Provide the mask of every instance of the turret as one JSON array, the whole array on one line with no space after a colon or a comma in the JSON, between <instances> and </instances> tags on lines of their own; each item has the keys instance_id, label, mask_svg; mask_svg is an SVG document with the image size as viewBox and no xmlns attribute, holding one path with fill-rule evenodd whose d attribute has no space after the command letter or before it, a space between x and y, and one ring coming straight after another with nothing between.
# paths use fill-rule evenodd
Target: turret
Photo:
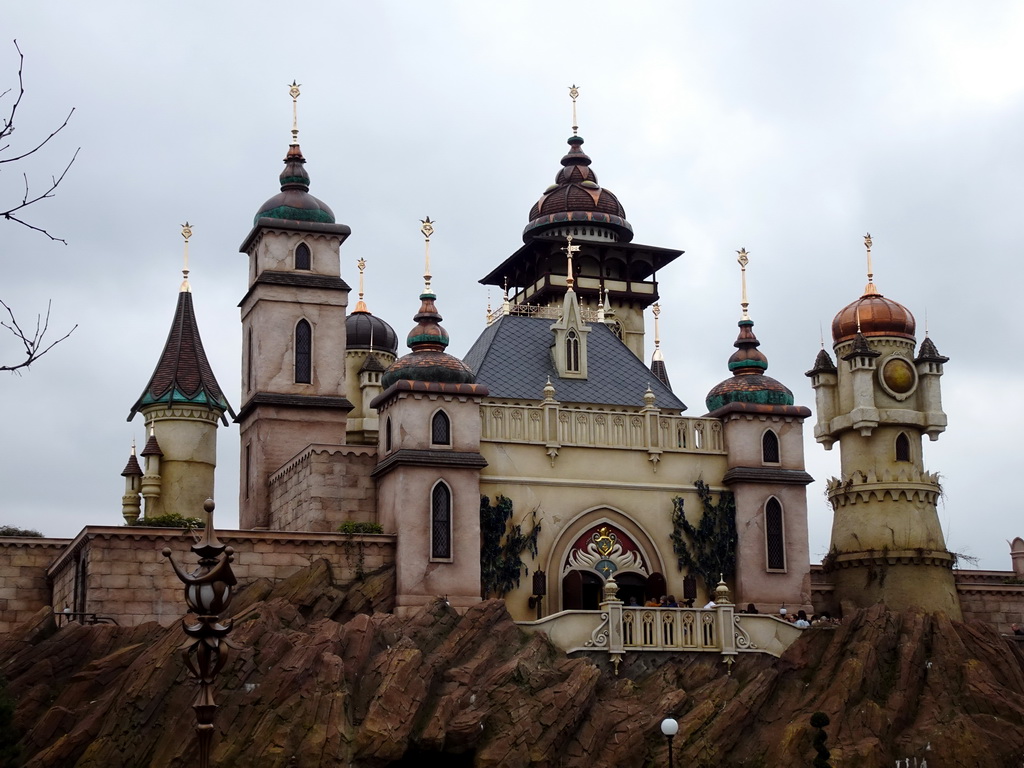
<instances>
[{"instance_id":1,"label":"turret","mask_svg":"<svg viewBox=\"0 0 1024 768\"><path fill-rule=\"evenodd\" d=\"M122 498L122 513L127 525L135 525L141 513L140 496L143 472L137 460L134 441L133 441L130 455L127 463L121 474L125 479L125 493Z\"/></svg>"}]
</instances>

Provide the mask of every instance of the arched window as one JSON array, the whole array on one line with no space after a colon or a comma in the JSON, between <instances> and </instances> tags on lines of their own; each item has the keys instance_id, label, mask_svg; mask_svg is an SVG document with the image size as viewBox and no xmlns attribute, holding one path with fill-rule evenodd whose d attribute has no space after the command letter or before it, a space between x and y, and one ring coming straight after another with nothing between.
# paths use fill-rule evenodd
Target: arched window
<instances>
[{"instance_id":1,"label":"arched window","mask_svg":"<svg viewBox=\"0 0 1024 768\"><path fill-rule=\"evenodd\" d=\"M392 450L392 425L391 418L388 417L385 424L385 452L387 453Z\"/></svg>"},{"instance_id":2,"label":"arched window","mask_svg":"<svg viewBox=\"0 0 1024 768\"><path fill-rule=\"evenodd\" d=\"M251 391L253 387L252 375L253 365L253 347L252 328L250 327L247 331L246 367L246 381L247 391Z\"/></svg>"},{"instance_id":3,"label":"arched window","mask_svg":"<svg viewBox=\"0 0 1024 768\"><path fill-rule=\"evenodd\" d=\"M566 335L565 340L565 368L567 372L579 373L580 369L580 347L579 336L575 330L570 329Z\"/></svg>"},{"instance_id":4,"label":"arched window","mask_svg":"<svg viewBox=\"0 0 1024 768\"><path fill-rule=\"evenodd\" d=\"M437 411L432 418L431 427L431 443L435 445L451 445L451 436L450 421L447 415L444 411Z\"/></svg>"},{"instance_id":5,"label":"arched window","mask_svg":"<svg viewBox=\"0 0 1024 768\"><path fill-rule=\"evenodd\" d=\"M295 383L311 383L312 357L311 353L312 341L312 332L310 324L304 319L298 322L295 329Z\"/></svg>"},{"instance_id":6,"label":"arched window","mask_svg":"<svg viewBox=\"0 0 1024 768\"><path fill-rule=\"evenodd\" d=\"M906 433L901 433L896 437L895 448L895 459L899 462L911 462L911 446L910 441Z\"/></svg>"},{"instance_id":7,"label":"arched window","mask_svg":"<svg viewBox=\"0 0 1024 768\"><path fill-rule=\"evenodd\" d=\"M439 481L434 487L431 493L431 559L451 559L452 555L451 546L451 493L445 482Z\"/></svg>"},{"instance_id":8,"label":"arched window","mask_svg":"<svg viewBox=\"0 0 1024 768\"><path fill-rule=\"evenodd\" d=\"M772 497L768 501L765 508L765 520L767 563L768 570L786 570L785 547L782 506L776 498Z\"/></svg>"},{"instance_id":9,"label":"arched window","mask_svg":"<svg viewBox=\"0 0 1024 768\"><path fill-rule=\"evenodd\" d=\"M778 437L774 431L769 429L765 431L762 437L762 457L763 463L780 463L780 447Z\"/></svg>"},{"instance_id":10,"label":"arched window","mask_svg":"<svg viewBox=\"0 0 1024 768\"><path fill-rule=\"evenodd\" d=\"M311 253L309 247L304 243L300 243L295 250L295 270L311 270Z\"/></svg>"}]
</instances>

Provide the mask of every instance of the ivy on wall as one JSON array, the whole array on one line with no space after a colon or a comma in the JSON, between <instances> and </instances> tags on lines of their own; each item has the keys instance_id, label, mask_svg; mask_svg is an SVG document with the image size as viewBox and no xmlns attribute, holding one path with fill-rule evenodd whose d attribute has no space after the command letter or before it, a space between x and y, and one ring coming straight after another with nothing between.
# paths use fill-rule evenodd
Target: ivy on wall
<instances>
[{"instance_id":1,"label":"ivy on wall","mask_svg":"<svg viewBox=\"0 0 1024 768\"><path fill-rule=\"evenodd\" d=\"M672 523L673 527L671 538L679 569L702 577L709 594L713 594L720 578L731 579L735 573L737 536L735 520L735 501L733 493L726 491L720 492L717 503L713 501L710 488L699 478L695 484L697 495L703 506L703 515L695 527L686 518L684 512L684 498L676 497L673 501Z\"/></svg>"},{"instance_id":2,"label":"ivy on wall","mask_svg":"<svg viewBox=\"0 0 1024 768\"><path fill-rule=\"evenodd\" d=\"M525 534L520 524L508 525L513 513L513 501L500 494L492 506L487 496L481 496L480 518L481 538L481 593L483 597L502 597L519 584L524 569L529 572L522 560L522 555L526 550L535 558L538 553L538 539L541 528L536 516L536 509L532 515L532 528Z\"/></svg>"}]
</instances>

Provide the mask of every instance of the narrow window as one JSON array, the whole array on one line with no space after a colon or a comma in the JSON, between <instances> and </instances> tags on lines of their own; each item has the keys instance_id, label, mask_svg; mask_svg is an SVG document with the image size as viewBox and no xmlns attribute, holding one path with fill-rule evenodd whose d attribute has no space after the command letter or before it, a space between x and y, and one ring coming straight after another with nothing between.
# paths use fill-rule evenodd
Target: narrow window
<instances>
[{"instance_id":1,"label":"narrow window","mask_svg":"<svg viewBox=\"0 0 1024 768\"><path fill-rule=\"evenodd\" d=\"M764 463L780 463L780 449L778 437L775 432L771 430L767 430L762 437L762 457Z\"/></svg>"},{"instance_id":2,"label":"narrow window","mask_svg":"<svg viewBox=\"0 0 1024 768\"><path fill-rule=\"evenodd\" d=\"M435 445L451 445L451 439L450 421L444 411L437 411L432 418L431 431L431 442Z\"/></svg>"},{"instance_id":3,"label":"narrow window","mask_svg":"<svg viewBox=\"0 0 1024 768\"><path fill-rule=\"evenodd\" d=\"M565 350L566 372L579 372L580 368L579 351L579 337L575 330L569 330L565 338Z\"/></svg>"},{"instance_id":4,"label":"narrow window","mask_svg":"<svg viewBox=\"0 0 1024 768\"><path fill-rule=\"evenodd\" d=\"M300 243L295 250L295 270L311 270L311 253L309 247L304 243Z\"/></svg>"},{"instance_id":5,"label":"narrow window","mask_svg":"<svg viewBox=\"0 0 1024 768\"><path fill-rule=\"evenodd\" d=\"M896 437L895 448L895 457L897 462L911 462L911 448L910 441L906 433L901 433Z\"/></svg>"},{"instance_id":6,"label":"narrow window","mask_svg":"<svg viewBox=\"0 0 1024 768\"><path fill-rule=\"evenodd\" d=\"M252 330L250 327L247 332L246 365L246 377L247 391L252 391L252 379L253 357L252 350L253 346L252 339Z\"/></svg>"},{"instance_id":7,"label":"narrow window","mask_svg":"<svg viewBox=\"0 0 1024 768\"><path fill-rule=\"evenodd\" d=\"M297 324L295 332L295 383L311 383L311 353L312 333L310 324L304 319Z\"/></svg>"},{"instance_id":8,"label":"narrow window","mask_svg":"<svg viewBox=\"0 0 1024 768\"><path fill-rule=\"evenodd\" d=\"M431 498L431 557L438 559L451 559L451 492L443 482L438 482L433 488Z\"/></svg>"},{"instance_id":9,"label":"narrow window","mask_svg":"<svg viewBox=\"0 0 1024 768\"><path fill-rule=\"evenodd\" d=\"M765 512L766 525L767 569L772 570L785 570L785 548L782 507L779 501L773 497L767 501Z\"/></svg>"},{"instance_id":10,"label":"narrow window","mask_svg":"<svg viewBox=\"0 0 1024 768\"><path fill-rule=\"evenodd\" d=\"M388 453L392 450L392 425L391 418L388 417L385 424L385 452Z\"/></svg>"}]
</instances>

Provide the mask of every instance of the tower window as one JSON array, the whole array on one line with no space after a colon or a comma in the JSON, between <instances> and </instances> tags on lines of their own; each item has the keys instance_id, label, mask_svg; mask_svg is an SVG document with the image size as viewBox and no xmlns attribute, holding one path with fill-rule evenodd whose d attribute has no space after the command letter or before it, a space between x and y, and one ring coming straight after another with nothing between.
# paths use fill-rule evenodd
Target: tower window
<instances>
[{"instance_id":1,"label":"tower window","mask_svg":"<svg viewBox=\"0 0 1024 768\"><path fill-rule=\"evenodd\" d=\"M910 441L906 433L901 432L897 437L895 443L895 459L899 462L911 462L911 448Z\"/></svg>"},{"instance_id":2,"label":"tower window","mask_svg":"<svg viewBox=\"0 0 1024 768\"><path fill-rule=\"evenodd\" d=\"M767 570L785 570L786 566L785 553L785 547L782 506L776 498L772 497L766 504L765 513L766 546L767 556Z\"/></svg>"},{"instance_id":3,"label":"tower window","mask_svg":"<svg viewBox=\"0 0 1024 768\"><path fill-rule=\"evenodd\" d=\"M434 487L431 494L431 559L448 559L452 558L451 547L451 493L449 489L444 483L439 481Z\"/></svg>"},{"instance_id":4,"label":"tower window","mask_svg":"<svg viewBox=\"0 0 1024 768\"><path fill-rule=\"evenodd\" d=\"M312 339L312 332L310 324L304 319L298 322L295 331L295 383L311 383L312 357L311 353Z\"/></svg>"},{"instance_id":5,"label":"tower window","mask_svg":"<svg viewBox=\"0 0 1024 768\"><path fill-rule=\"evenodd\" d=\"M253 357L252 328L250 327L247 332L246 357L246 381L247 391L252 391L253 386L252 379Z\"/></svg>"},{"instance_id":6,"label":"tower window","mask_svg":"<svg viewBox=\"0 0 1024 768\"><path fill-rule=\"evenodd\" d=\"M580 346L579 337L575 330L569 330L565 338L565 367L567 372L579 373L580 369Z\"/></svg>"},{"instance_id":7,"label":"tower window","mask_svg":"<svg viewBox=\"0 0 1024 768\"><path fill-rule=\"evenodd\" d=\"M295 270L311 270L311 253L309 247L304 243L300 243L295 250Z\"/></svg>"},{"instance_id":8,"label":"tower window","mask_svg":"<svg viewBox=\"0 0 1024 768\"><path fill-rule=\"evenodd\" d=\"M435 445L451 445L451 434L450 421L447 415L444 411L439 411L434 414L431 424L431 443Z\"/></svg>"},{"instance_id":9,"label":"tower window","mask_svg":"<svg viewBox=\"0 0 1024 768\"><path fill-rule=\"evenodd\" d=\"M392 450L392 425L391 418L389 416L385 423L385 452L388 453Z\"/></svg>"},{"instance_id":10,"label":"tower window","mask_svg":"<svg viewBox=\"0 0 1024 768\"><path fill-rule=\"evenodd\" d=\"M780 463L780 447L778 437L774 431L769 429L762 435L762 457L763 463Z\"/></svg>"}]
</instances>

